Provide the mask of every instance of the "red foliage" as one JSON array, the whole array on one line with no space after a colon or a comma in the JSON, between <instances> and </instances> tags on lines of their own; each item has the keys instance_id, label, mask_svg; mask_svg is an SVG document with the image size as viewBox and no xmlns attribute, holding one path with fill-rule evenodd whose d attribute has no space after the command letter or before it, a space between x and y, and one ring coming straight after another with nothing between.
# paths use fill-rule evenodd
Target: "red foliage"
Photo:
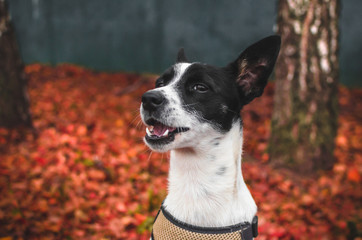
<instances>
[{"instance_id":1,"label":"red foliage","mask_svg":"<svg viewBox=\"0 0 362 240\"><path fill-rule=\"evenodd\" d=\"M30 79L29 91L34 124L38 132L38 138L31 133L21 133L0 128L0 239L147 239L155 215L166 193L168 164L167 156L150 152L141 141L144 131L138 112L141 94L153 86L152 77L118 73L112 74L98 73L70 65L62 65L54 68L36 64L25 67ZM283 171L268 167L267 142L270 131L270 119L272 108L273 84L266 89L265 94L244 109L245 143L246 160L243 165L243 172L259 208L260 232L258 239L345 239L352 229L361 229L361 200L362 146L361 105L362 91L340 88L340 101L341 111L335 154L337 162L331 171L321 173L318 178L297 177ZM117 96L124 88L141 79L149 79L134 91ZM249 162L250 157L257 160Z\"/></svg>"}]
</instances>

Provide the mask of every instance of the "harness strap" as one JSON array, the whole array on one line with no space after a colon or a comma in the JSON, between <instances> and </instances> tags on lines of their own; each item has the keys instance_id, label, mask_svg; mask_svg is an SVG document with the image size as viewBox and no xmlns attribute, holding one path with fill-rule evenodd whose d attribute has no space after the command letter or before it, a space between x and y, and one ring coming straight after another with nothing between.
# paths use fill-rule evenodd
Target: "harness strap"
<instances>
[{"instance_id":1,"label":"harness strap","mask_svg":"<svg viewBox=\"0 0 362 240\"><path fill-rule=\"evenodd\" d=\"M152 231L151 239L156 240L164 240L183 239L187 240L194 239L199 239L216 240L220 239L227 240L251 240L258 235L257 230L257 216L254 217L252 224L248 223L241 223L236 225L225 227L200 227L191 225L180 221L175 219L162 205L155 219Z\"/></svg>"}]
</instances>

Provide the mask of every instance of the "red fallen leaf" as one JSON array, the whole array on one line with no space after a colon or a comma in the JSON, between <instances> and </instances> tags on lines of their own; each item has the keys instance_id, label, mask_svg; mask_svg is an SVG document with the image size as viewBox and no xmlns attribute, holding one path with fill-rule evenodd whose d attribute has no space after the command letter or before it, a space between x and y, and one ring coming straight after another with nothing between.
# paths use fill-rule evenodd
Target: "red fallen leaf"
<instances>
[{"instance_id":1,"label":"red fallen leaf","mask_svg":"<svg viewBox=\"0 0 362 240\"><path fill-rule=\"evenodd\" d=\"M354 182L358 183L359 181L360 183L361 178L359 173L357 169L353 168L349 170L348 169L347 178L348 180Z\"/></svg>"},{"instance_id":2,"label":"red fallen leaf","mask_svg":"<svg viewBox=\"0 0 362 240\"><path fill-rule=\"evenodd\" d=\"M46 163L46 159L41 157L36 157L35 159L38 164L42 166L44 166Z\"/></svg>"},{"instance_id":3,"label":"red fallen leaf","mask_svg":"<svg viewBox=\"0 0 362 240\"><path fill-rule=\"evenodd\" d=\"M330 185L331 181L331 179L329 179L329 178L325 176L321 176L319 180L318 179L318 184L321 186L325 186Z\"/></svg>"},{"instance_id":4,"label":"red fallen leaf","mask_svg":"<svg viewBox=\"0 0 362 240\"><path fill-rule=\"evenodd\" d=\"M345 172L347 168L345 164L339 163L340 164L335 164L333 168L333 171L337 173L345 173Z\"/></svg>"},{"instance_id":5,"label":"red fallen leaf","mask_svg":"<svg viewBox=\"0 0 362 240\"><path fill-rule=\"evenodd\" d=\"M89 193L88 197L90 198L88 199L93 199L97 198L97 197L96 193L92 192L90 193Z\"/></svg>"},{"instance_id":6,"label":"red fallen leaf","mask_svg":"<svg viewBox=\"0 0 362 240\"><path fill-rule=\"evenodd\" d=\"M119 154L120 152L119 146L116 146L112 143L110 143L108 147L110 149L108 150L115 154Z\"/></svg>"},{"instance_id":7,"label":"red fallen leaf","mask_svg":"<svg viewBox=\"0 0 362 240\"><path fill-rule=\"evenodd\" d=\"M87 131L87 127L83 125L82 125L78 127L76 132L78 136L82 136L86 135Z\"/></svg>"},{"instance_id":8,"label":"red fallen leaf","mask_svg":"<svg viewBox=\"0 0 362 240\"><path fill-rule=\"evenodd\" d=\"M119 163L126 164L130 164L130 160L125 152L124 152L120 155L119 159Z\"/></svg>"},{"instance_id":9,"label":"red fallen leaf","mask_svg":"<svg viewBox=\"0 0 362 240\"><path fill-rule=\"evenodd\" d=\"M122 119L117 119L115 123L116 126L120 128L124 126L124 120Z\"/></svg>"},{"instance_id":10,"label":"red fallen leaf","mask_svg":"<svg viewBox=\"0 0 362 240\"><path fill-rule=\"evenodd\" d=\"M48 209L48 204L46 200L42 199L40 200L38 200L37 203L37 209L41 212L47 212L49 208Z\"/></svg>"},{"instance_id":11,"label":"red fallen leaf","mask_svg":"<svg viewBox=\"0 0 362 240\"><path fill-rule=\"evenodd\" d=\"M343 135L339 135L338 137L337 135L336 142L337 146L344 147L348 146L348 142L347 138Z\"/></svg>"},{"instance_id":12,"label":"red fallen leaf","mask_svg":"<svg viewBox=\"0 0 362 240\"><path fill-rule=\"evenodd\" d=\"M263 203L260 205L260 208L264 211L269 211L273 209L271 204Z\"/></svg>"},{"instance_id":13,"label":"red fallen leaf","mask_svg":"<svg viewBox=\"0 0 362 240\"><path fill-rule=\"evenodd\" d=\"M126 225L126 224L123 223L122 219L115 218L111 220L108 225L109 230L115 235L117 239L121 238L123 232Z\"/></svg>"},{"instance_id":14,"label":"red fallen leaf","mask_svg":"<svg viewBox=\"0 0 362 240\"><path fill-rule=\"evenodd\" d=\"M136 225L139 225L144 222L147 218L147 216L137 213L134 215L134 217L136 221Z\"/></svg>"},{"instance_id":15,"label":"red fallen leaf","mask_svg":"<svg viewBox=\"0 0 362 240\"><path fill-rule=\"evenodd\" d=\"M261 157L262 162L264 162L265 163L269 161L269 154L265 153L263 153Z\"/></svg>"},{"instance_id":16,"label":"red fallen leaf","mask_svg":"<svg viewBox=\"0 0 362 240\"><path fill-rule=\"evenodd\" d=\"M130 203L128 206L129 211L133 212L137 210L140 206L139 203L133 202L135 203Z\"/></svg>"},{"instance_id":17,"label":"red fallen leaf","mask_svg":"<svg viewBox=\"0 0 362 240\"><path fill-rule=\"evenodd\" d=\"M284 181L278 185L278 187L282 192L289 193L290 189L292 186L292 182L290 180L286 180Z\"/></svg>"},{"instance_id":18,"label":"red fallen leaf","mask_svg":"<svg viewBox=\"0 0 362 240\"><path fill-rule=\"evenodd\" d=\"M133 148L130 148L127 152L128 156L131 158L135 157L138 153L137 149Z\"/></svg>"},{"instance_id":19,"label":"red fallen leaf","mask_svg":"<svg viewBox=\"0 0 362 240\"><path fill-rule=\"evenodd\" d=\"M83 230L75 230L74 232L75 236L80 237L84 237L85 235L85 231Z\"/></svg>"},{"instance_id":20,"label":"red fallen leaf","mask_svg":"<svg viewBox=\"0 0 362 240\"><path fill-rule=\"evenodd\" d=\"M141 238L138 233L134 232L130 232L127 237L127 239L132 240L142 240L146 238Z\"/></svg>"},{"instance_id":21,"label":"red fallen leaf","mask_svg":"<svg viewBox=\"0 0 362 240\"><path fill-rule=\"evenodd\" d=\"M25 182L21 181L23 182L14 183L12 184L12 188L18 190L23 190L27 189L27 185L26 182Z\"/></svg>"},{"instance_id":22,"label":"red fallen leaf","mask_svg":"<svg viewBox=\"0 0 362 240\"><path fill-rule=\"evenodd\" d=\"M269 235L272 237L276 237L279 238L283 237L286 233L286 229L282 228L284 227L279 227L273 226L275 227L271 227L268 231L269 231Z\"/></svg>"},{"instance_id":23,"label":"red fallen leaf","mask_svg":"<svg viewBox=\"0 0 362 240\"><path fill-rule=\"evenodd\" d=\"M67 133L72 133L73 132L75 128L74 124L69 124L66 128Z\"/></svg>"},{"instance_id":24,"label":"red fallen leaf","mask_svg":"<svg viewBox=\"0 0 362 240\"><path fill-rule=\"evenodd\" d=\"M56 198L50 198L48 202L50 205L54 205L58 203L56 202L58 202Z\"/></svg>"},{"instance_id":25,"label":"red fallen leaf","mask_svg":"<svg viewBox=\"0 0 362 240\"><path fill-rule=\"evenodd\" d=\"M347 224L346 221L341 220L337 222L338 227L342 229L346 229L347 228Z\"/></svg>"},{"instance_id":26,"label":"red fallen leaf","mask_svg":"<svg viewBox=\"0 0 362 240\"><path fill-rule=\"evenodd\" d=\"M304 194L301 199L301 202L305 205L310 205L314 202L314 198L310 195L308 194Z\"/></svg>"},{"instance_id":27,"label":"red fallen leaf","mask_svg":"<svg viewBox=\"0 0 362 240\"><path fill-rule=\"evenodd\" d=\"M126 205L122 202L118 202L120 203L117 203L116 208L119 212L123 213L127 211Z\"/></svg>"},{"instance_id":28,"label":"red fallen leaf","mask_svg":"<svg viewBox=\"0 0 362 240\"><path fill-rule=\"evenodd\" d=\"M101 181L105 179L106 177L104 172L96 169L89 169L87 172L88 175L90 179Z\"/></svg>"},{"instance_id":29,"label":"red fallen leaf","mask_svg":"<svg viewBox=\"0 0 362 240\"><path fill-rule=\"evenodd\" d=\"M63 144L68 144L72 146L76 145L77 143L77 138L73 136L66 134L62 134L59 139L59 142Z\"/></svg>"}]
</instances>

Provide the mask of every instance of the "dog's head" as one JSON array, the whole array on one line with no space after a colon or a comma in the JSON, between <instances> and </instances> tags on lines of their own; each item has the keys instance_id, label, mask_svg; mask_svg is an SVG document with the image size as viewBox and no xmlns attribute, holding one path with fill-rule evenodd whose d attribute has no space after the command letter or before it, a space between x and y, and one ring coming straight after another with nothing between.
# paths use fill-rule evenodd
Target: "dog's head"
<instances>
[{"instance_id":1,"label":"dog's head","mask_svg":"<svg viewBox=\"0 0 362 240\"><path fill-rule=\"evenodd\" d=\"M153 150L162 152L179 148L191 148L196 145L200 139L222 134L228 132L232 126L240 117L240 109L255 98L261 96L266 85L268 78L272 71L280 49L280 36L270 36L250 46L234 61L224 67L216 67L200 63L189 63L185 56L183 49L179 51L176 63L164 72L156 81L155 89L149 90L142 96L141 117L146 126L145 142Z\"/></svg>"}]
</instances>

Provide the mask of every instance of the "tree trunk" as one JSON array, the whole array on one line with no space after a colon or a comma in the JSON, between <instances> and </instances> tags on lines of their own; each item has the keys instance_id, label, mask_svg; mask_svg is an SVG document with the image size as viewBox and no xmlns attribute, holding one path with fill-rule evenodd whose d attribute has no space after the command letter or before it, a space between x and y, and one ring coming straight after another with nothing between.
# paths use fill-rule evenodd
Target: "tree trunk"
<instances>
[{"instance_id":1,"label":"tree trunk","mask_svg":"<svg viewBox=\"0 0 362 240\"><path fill-rule=\"evenodd\" d=\"M16 41L14 30L10 22L10 17L7 8L6 1L0 0L0 126L10 128L19 126L32 127L32 122L29 110L29 103L26 88L27 90L27 80L24 72L24 68Z\"/></svg>"},{"instance_id":2,"label":"tree trunk","mask_svg":"<svg viewBox=\"0 0 362 240\"><path fill-rule=\"evenodd\" d=\"M272 121L272 128L269 149L272 165L291 168L302 173L312 173L320 169L328 169L333 165L334 159L333 154L337 125L338 104L337 99L337 88L339 67L338 60L338 22L340 5L339 0L279 0L277 25L278 31L282 38L282 46L276 68L276 80L274 106Z\"/></svg>"}]
</instances>

